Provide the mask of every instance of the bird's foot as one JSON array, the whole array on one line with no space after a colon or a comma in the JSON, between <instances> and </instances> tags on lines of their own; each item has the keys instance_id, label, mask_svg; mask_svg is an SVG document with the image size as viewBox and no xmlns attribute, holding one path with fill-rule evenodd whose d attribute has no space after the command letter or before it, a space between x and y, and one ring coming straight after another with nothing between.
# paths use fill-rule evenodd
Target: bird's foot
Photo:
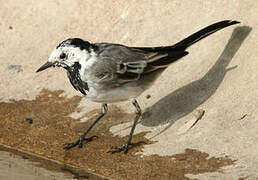
<instances>
[{"instance_id":1,"label":"bird's foot","mask_svg":"<svg viewBox=\"0 0 258 180\"><path fill-rule=\"evenodd\" d=\"M116 153L121 152L123 151L125 155L127 153L130 148L130 147L128 146L132 144L125 144L121 146L112 146L110 151L107 152L112 154Z\"/></svg>"},{"instance_id":2,"label":"bird's foot","mask_svg":"<svg viewBox=\"0 0 258 180\"><path fill-rule=\"evenodd\" d=\"M141 141L137 143L127 143L121 146L113 146L112 145L111 150L110 150L106 153L110 153L112 154L120 152L122 152L123 150L124 154L127 154L128 152L131 148L139 146L143 144L147 144L145 143L147 142Z\"/></svg>"},{"instance_id":3,"label":"bird's foot","mask_svg":"<svg viewBox=\"0 0 258 180\"><path fill-rule=\"evenodd\" d=\"M93 140L95 138L97 138L97 136L92 136L88 138L83 137L85 136L80 136L78 140L74 142L68 143L66 143L64 149L67 150L68 150L77 146L79 147L77 148L81 148L83 147L83 143L84 141L89 142Z\"/></svg>"}]
</instances>

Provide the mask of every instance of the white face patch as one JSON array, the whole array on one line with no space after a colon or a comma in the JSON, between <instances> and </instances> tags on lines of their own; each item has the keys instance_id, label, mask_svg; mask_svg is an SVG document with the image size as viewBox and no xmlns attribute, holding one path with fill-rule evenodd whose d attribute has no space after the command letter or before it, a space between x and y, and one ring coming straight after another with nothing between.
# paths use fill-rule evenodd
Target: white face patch
<instances>
[{"instance_id":1,"label":"white face patch","mask_svg":"<svg viewBox=\"0 0 258 180\"><path fill-rule=\"evenodd\" d=\"M67 66L71 66L76 62L82 62L86 61L90 58L90 54L85 50L81 50L80 48L71 46L65 46L63 47L59 47L58 49L54 49L50 56L48 60L50 62L58 62L61 64L66 64ZM60 59L60 55L65 52L66 58L62 59Z\"/></svg>"},{"instance_id":2,"label":"white face patch","mask_svg":"<svg viewBox=\"0 0 258 180\"><path fill-rule=\"evenodd\" d=\"M76 47L70 47L68 48L67 49L67 53L68 57L67 58L64 62L69 66L71 66L76 62L80 62L78 63L85 61L87 61L90 57L89 52L86 50L81 50L80 48Z\"/></svg>"}]
</instances>

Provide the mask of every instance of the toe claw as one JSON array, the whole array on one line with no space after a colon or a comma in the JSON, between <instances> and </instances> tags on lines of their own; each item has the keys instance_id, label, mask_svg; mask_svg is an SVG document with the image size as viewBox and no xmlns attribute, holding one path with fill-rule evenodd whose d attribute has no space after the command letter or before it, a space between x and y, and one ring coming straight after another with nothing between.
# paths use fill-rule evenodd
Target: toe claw
<instances>
[{"instance_id":1,"label":"toe claw","mask_svg":"<svg viewBox=\"0 0 258 180\"><path fill-rule=\"evenodd\" d=\"M96 138L97 138L99 137L95 135L93 136L92 136L88 138L84 138L83 140L88 142L94 140Z\"/></svg>"},{"instance_id":2,"label":"toe claw","mask_svg":"<svg viewBox=\"0 0 258 180\"><path fill-rule=\"evenodd\" d=\"M113 146L110 148L115 150L110 150L106 153L109 153L114 154L115 153L124 151L125 155L127 153L129 149L129 145L127 144L125 144L121 146Z\"/></svg>"},{"instance_id":3,"label":"toe claw","mask_svg":"<svg viewBox=\"0 0 258 180\"><path fill-rule=\"evenodd\" d=\"M130 149L134 147L139 146L143 144L147 144L145 143L147 142L141 141L137 143L131 143L127 144L127 143L121 146L113 146L112 145L111 150L110 150L106 153L110 153L113 154L118 152L122 152L123 150L124 154L127 154L129 150Z\"/></svg>"},{"instance_id":4,"label":"toe claw","mask_svg":"<svg viewBox=\"0 0 258 180\"><path fill-rule=\"evenodd\" d=\"M111 146L111 149L118 149L118 146Z\"/></svg>"},{"instance_id":5,"label":"toe claw","mask_svg":"<svg viewBox=\"0 0 258 180\"><path fill-rule=\"evenodd\" d=\"M75 143L66 143L64 148L62 149L68 150L76 146Z\"/></svg>"},{"instance_id":6,"label":"toe claw","mask_svg":"<svg viewBox=\"0 0 258 180\"><path fill-rule=\"evenodd\" d=\"M78 146L78 148L82 148L83 146L83 141L89 142L93 140L95 140L93 139L98 137L96 136L92 136L88 138L87 138L80 136L78 140L74 142L68 143L66 143L64 149L67 150L68 150L74 147Z\"/></svg>"},{"instance_id":7,"label":"toe claw","mask_svg":"<svg viewBox=\"0 0 258 180\"><path fill-rule=\"evenodd\" d=\"M82 148L83 147L83 143L81 141L78 145L78 148Z\"/></svg>"}]
</instances>

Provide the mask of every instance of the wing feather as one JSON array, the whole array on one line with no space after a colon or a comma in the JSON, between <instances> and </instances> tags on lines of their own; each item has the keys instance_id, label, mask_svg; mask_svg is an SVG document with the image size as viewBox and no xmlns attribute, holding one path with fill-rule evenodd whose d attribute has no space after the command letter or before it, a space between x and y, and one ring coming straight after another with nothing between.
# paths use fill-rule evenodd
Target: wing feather
<instances>
[{"instance_id":1,"label":"wing feather","mask_svg":"<svg viewBox=\"0 0 258 180\"><path fill-rule=\"evenodd\" d=\"M174 62L184 56L188 54L188 52L184 51L173 50L169 49L169 51L164 48L159 47L156 51L155 48L133 47L133 48L117 44L100 43L96 44L99 48L99 58L102 64L105 61L109 61L106 63L114 65L113 67L114 71L113 80L118 83L123 83L138 80L142 75L162 68L166 68L170 63Z\"/></svg>"}]
</instances>

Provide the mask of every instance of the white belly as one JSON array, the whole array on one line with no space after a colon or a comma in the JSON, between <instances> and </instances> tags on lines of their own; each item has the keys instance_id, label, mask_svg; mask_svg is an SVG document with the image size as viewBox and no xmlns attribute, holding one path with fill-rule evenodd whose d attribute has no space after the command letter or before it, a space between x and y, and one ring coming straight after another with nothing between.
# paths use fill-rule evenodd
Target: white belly
<instances>
[{"instance_id":1,"label":"white belly","mask_svg":"<svg viewBox=\"0 0 258 180\"><path fill-rule=\"evenodd\" d=\"M141 93L145 90L140 87L134 87L122 86L124 87L119 87L107 89L102 89L90 88L88 93L86 97L92 101L96 102L105 103L111 103L115 102L124 101L134 98L135 98L141 94Z\"/></svg>"},{"instance_id":2,"label":"white belly","mask_svg":"<svg viewBox=\"0 0 258 180\"><path fill-rule=\"evenodd\" d=\"M156 73L151 73L153 74L146 75L135 81L130 82L122 84L117 84L117 86L113 84L102 84L104 83L99 84L95 82L95 83L91 81L87 81L89 87L89 91L86 96L89 99L95 102L106 103L110 103L129 100L137 97L143 92L150 87L155 80L160 74L163 70L162 68L160 71L156 71Z\"/></svg>"}]
</instances>

